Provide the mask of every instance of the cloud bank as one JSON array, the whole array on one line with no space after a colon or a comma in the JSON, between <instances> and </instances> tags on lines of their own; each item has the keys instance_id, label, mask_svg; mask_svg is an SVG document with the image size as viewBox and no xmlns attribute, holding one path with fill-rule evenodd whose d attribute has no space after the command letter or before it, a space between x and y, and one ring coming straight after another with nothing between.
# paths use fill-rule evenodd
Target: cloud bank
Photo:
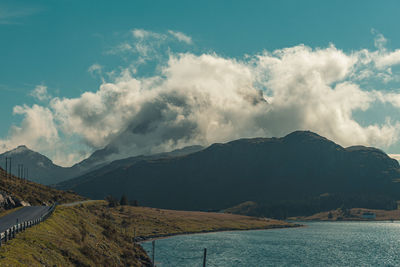
<instances>
[{"instance_id":1,"label":"cloud bank","mask_svg":"<svg viewBox=\"0 0 400 267\"><path fill-rule=\"evenodd\" d=\"M332 45L325 48L313 48L302 45L271 51L265 51L242 59L226 58L213 53L201 54L168 52L167 62L160 61L153 75L137 76L130 66L110 81L104 81L97 91L84 93L76 98L54 97L46 105L16 106L13 113L24 116L21 125L12 127L8 138L0 140L2 150L25 144L39 151L53 150L58 147L56 163L71 164L81 159L83 155L69 149L67 153L62 154L63 143L71 144L71 140L84 145L89 152L108 146L118 151L114 158L166 151L190 145L207 145L217 142L224 142L243 137L262 137L281 136L298 129L314 131L344 146L359 144L384 148L392 145L398 141L400 125L394 117L378 123L362 125L353 117L354 111L365 112L375 103L383 103L400 108L400 95L395 91L389 92L363 88L361 84L385 76L386 81L398 78L389 68L399 63L398 50L386 51L384 36L379 36L376 41L377 51L362 50L346 53ZM142 59L153 54L158 46L147 47L148 40L165 40L169 34L179 42L192 43L192 39L182 33L171 31L166 34L154 33L142 30L133 30L132 34L137 42L125 47L136 51ZM34 92L38 99L48 95L45 89L37 87Z\"/></svg>"}]
</instances>

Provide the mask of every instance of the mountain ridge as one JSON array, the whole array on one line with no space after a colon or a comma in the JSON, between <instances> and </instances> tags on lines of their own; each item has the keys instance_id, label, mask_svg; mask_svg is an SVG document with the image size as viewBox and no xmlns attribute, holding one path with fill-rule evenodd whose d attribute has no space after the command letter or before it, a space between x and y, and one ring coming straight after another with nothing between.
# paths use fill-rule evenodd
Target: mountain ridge
<instances>
[{"instance_id":1,"label":"mountain ridge","mask_svg":"<svg viewBox=\"0 0 400 267\"><path fill-rule=\"evenodd\" d=\"M318 196L325 193L364 195L372 194L376 195L385 194L391 197L400 198L400 184L393 182L400 177L400 167L398 162L377 149L359 146L345 148L315 133L308 131L297 131L280 138L251 138L235 140L224 144L216 143L200 151L183 156L151 159L146 157L132 162L123 168L102 168L103 172L87 174L61 184L59 188L72 190L92 198L102 198L109 194L119 196L123 194L146 205L163 208L194 210L224 209L246 201L267 202L305 199L311 196Z\"/></svg>"}]
</instances>

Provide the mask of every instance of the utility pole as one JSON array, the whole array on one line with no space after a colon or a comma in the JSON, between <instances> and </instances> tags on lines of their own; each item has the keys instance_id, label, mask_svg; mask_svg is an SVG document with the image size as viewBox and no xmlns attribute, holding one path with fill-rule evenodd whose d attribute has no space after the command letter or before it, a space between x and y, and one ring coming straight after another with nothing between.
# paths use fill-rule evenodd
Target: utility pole
<instances>
[{"instance_id":1,"label":"utility pole","mask_svg":"<svg viewBox=\"0 0 400 267\"><path fill-rule=\"evenodd\" d=\"M12 172L12 167L11 162L12 158L11 157L7 158L9 159L9 168L10 166L9 171L9 177L11 178L12 175L11 170Z\"/></svg>"},{"instance_id":2,"label":"utility pole","mask_svg":"<svg viewBox=\"0 0 400 267\"><path fill-rule=\"evenodd\" d=\"M6 173L6 177L7 177L7 173L8 161L8 157L5 157L6 162L5 169Z\"/></svg>"}]
</instances>

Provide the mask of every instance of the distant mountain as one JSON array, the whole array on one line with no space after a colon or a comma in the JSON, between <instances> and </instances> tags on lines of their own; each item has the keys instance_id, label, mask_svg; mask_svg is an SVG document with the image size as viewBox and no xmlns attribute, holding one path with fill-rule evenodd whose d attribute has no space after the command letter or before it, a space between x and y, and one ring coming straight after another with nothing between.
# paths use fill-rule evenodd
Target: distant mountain
<instances>
[{"instance_id":1,"label":"distant mountain","mask_svg":"<svg viewBox=\"0 0 400 267\"><path fill-rule=\"evenodd\" d=\"M5 169L5 157L11 158L11 170L13 175L18 175L18 165L22 164L24 172L22 176L32 181L46 185L56 184L102 167L103 166L112 162L111 159L117 157L118 152L108 147L96 151L88 158L70 167L62 167L55 164L47 157L37 152L31 150L24 145L21 145L14 149L6 152L0 155L0 166ZM201 150L202 146L193 146L168 152L147 156L139 156L139 158L154 158L174 156L187 154Z\"/></svg>"},{"instance_id":2,"label":"distant mountain","mask_svg":"<svg viewBox=\"0 0 400 267\"><path fill-rule=\"evenodd\" d=\"M39 183L44 184L53 184L62 181L64 177L67 179L73 177L75 173L71 168L67 168L61 167L53 163L50 159L43 155L37 152L33 151L29 149L26 146L22 145L14 149L4 153L0 155L0 164L5 170L5 165L6 157L11 158L11 170L14 175L18 175L18 165L23 164L24 173L23 177L28 177L29 180Z\"/></svg>"},{"instance_id":3,"label":"distant mountain","mask_svg":"<svg viewBox=\"0 0 400 267\"><path fill-rule=\"evenodd\" d=\"M136 199L143 205L164 208L195 210L211 210L229 208L246 201L253 201L257 203L277 203L281 201L298 201L315 197L325 194L331 195L360 196L366 198L382 196L400 199L400 170L399 163L378 149L360 146L344 148L325 138L309 131L296 131L282 138L264 138L242 139L223 144L214 144L203 150L186 155L156 158L148 157L136 157L114 162L97 170L58 185L59 188L73 190L78 193L94 199L101 199L110 194L118 197L124 194L130 199Z\"/></svg>"},{"instance_id":4,"label":"distant mountain","mask_svg":"<svg viewBox=\"0 0 400 267\"><path fill-rule=\"evenodd\" d=\"M72 179L67 180L54 186L60 188L71 188L78 184L83 184L90 181L94 180L98 177L110 172L114 171L118 171L120 169L126 169L138 162L150 160L155 160L166 159L188 155L192 153L198 152L204 149L204 147L197 145L191 146L169 152L160 153L151 155L143 155L132 157L114 161L102 167L96 169L81 176L78 176Z\"/></svg>"}]
</instances>

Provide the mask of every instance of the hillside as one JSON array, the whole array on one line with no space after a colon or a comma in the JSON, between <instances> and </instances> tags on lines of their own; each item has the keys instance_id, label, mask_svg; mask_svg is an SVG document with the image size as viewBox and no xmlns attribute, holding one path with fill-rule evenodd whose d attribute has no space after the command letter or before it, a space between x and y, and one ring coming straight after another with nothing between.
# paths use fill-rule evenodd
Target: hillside
<instances>
[{"instance_id":1,"label":"hillside","mask_svg":"<svg viewBox=\"0 0 400 267\"><path fill-rule=\"evenodd\" d=\"M102 149L95 151L92 155L78 163L70 167L62 167L55 164L47 157L30 149L23 145L21 145L14 149L0 154L0 165L5 168L5 158L12 158L11 172L15 175L18 175L18 165L23 165L23 172L20 176L34 182L46 185L52 185L84 174L88 172L94 171L101 167L110 163L114 159L119 159L124 156L118 154L118 150L113 149L108 146ZM151 155L141 155L129 158L137 160L163 158L184 155L199 151L204 148L200 146L191 146L180 149L174 150L170 152L159 153ZM135 155L135 151L132 151L131 155Z\"/></svg>"},{"instance_id":2,"label":"hillside","mask_svg":"<svg viewBox=\"0 0 400 267\"><path fill-rule=\"evenodd\" d=\"M70 207L64 206L58 206L52 216L44 222L17 235L17 237L0 248L0 266L140 266L150 266L150 260L140 245L133 243L135 228L137 236L141 239L193 232L205 232L223 230L267 229L271 228L292 227L297 226L282 221L259 219L250 217L224 214L197 212L187 212L125 206L109 208L104 201L96 201Z\"/></svg>"},{"instance_id":3,"label":"hillside","mask_svg":"<svg viewBox=\"0 0 400 267\"><path fill-rule=\"evenodd\" d=\"M370 198L385 196L391 199L400 199L400 185L397 181L400 177L399 163L378 149L359 146L344 148L325 138L311 132L298 131L281 138L264 138L242 139L223 144L215 144L201 151L184 156L155 159L137 159L113 162L119 167L107 166L83 176L60 184L58 188L69 189L94 199L101 199L110 194L118 197L125 193L131 199L137 199L141 204L154 207L190 210L206 210L225 209L246 201L253 201L257 203L279 203L283 201L298 202L325 194L347 196L357 195Z\"/></svg>"},{"instance_id":4,"label":"hillside","mask_svg":"<svg viewBox=\"0 0 400 267\"><path fill-rule=\"evenodd\" d=\"M22 176L34 182L44 184L46 185L60 182L64 180L63 178L71 178L76 175L81 174L77 169L69 168L65 168L57 165L53 163L50 159L43 155L30 149L23 145L21 145L14 149L1 154L0 155L0 159L1 165L5 170L5 157L12 158L12 166L11 164L12 173L17 176L18 174L18 165L23 164L23 173L24 172Z\"/></svg>"},{"instance_id":5,"label":"hillside","mask_svg":"<svg viewBox=\"0 0 400 267\"><path fill-rule=\"evenodd\" d=\"M39 184L13 176L11 178L7 177L4 170L0 168L0 192L4 192L11 196L15 200L28 202L31 205L36 205L51 204L56 202L60 203L64 203L77 201L86 199L72 192L69 192L58 190ZM8 207L12 209L12 206Z\"/></svg>"},{"instance_id":6,"label":"hillside","mask_svg":"<svg viewBox=\"0 0 400 267\"><path fill-rule=\"evenodd\" d=\"M290 220L309 221L342 221L340 220L347 221L395 221L393 220L400 221L400 209L390 210L380 210L360 208L347 209L344 213L341 209L339 209L317 213L310 216L305 216L293 217L289 218ZM376 214L376 218L371 219L363 218L362 214L367 212Z\"/></svg>"}]
</instances>

